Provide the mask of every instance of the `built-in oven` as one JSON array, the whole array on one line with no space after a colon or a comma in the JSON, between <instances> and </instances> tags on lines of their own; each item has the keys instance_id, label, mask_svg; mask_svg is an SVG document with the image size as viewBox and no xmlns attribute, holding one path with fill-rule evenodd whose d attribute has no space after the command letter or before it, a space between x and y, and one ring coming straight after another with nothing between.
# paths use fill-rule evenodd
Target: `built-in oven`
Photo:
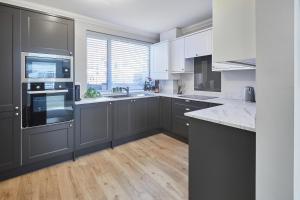
<instances>
[{"instance_id":1,"label":"built-in oven","mask_svg":"<svg viewBox=\"0 0 300 200\"><path fill-rule=\"evenodd\" d=\"M73 82L26 82L22 84L22 124L23 128L31 127L50 124L68 121L73 120Z\"/></svg>"},{"instance_id":2,"label":"built-in oven","mask_svg":"<svg viewBox=\"0 0 300 200\"><path fill-rule=\"evenodd\" d=\"M21 57L21 70L22 82L73 82L73 56L68 56L56 55L46 54L32 53L22 52Z\"/></svg>"}]
</instances>

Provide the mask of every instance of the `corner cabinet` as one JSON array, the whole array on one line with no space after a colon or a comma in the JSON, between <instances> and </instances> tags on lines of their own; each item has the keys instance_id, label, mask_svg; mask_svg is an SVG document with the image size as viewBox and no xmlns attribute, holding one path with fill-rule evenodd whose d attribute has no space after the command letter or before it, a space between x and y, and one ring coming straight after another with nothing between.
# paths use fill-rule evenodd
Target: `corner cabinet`
<instances>
[{"instance_id":1,"label":"corner cabinet","mask_svg":"<svg viewBox=\"0 0 300 200\"><path fill-rule=\"evenodd\" d=\"M30 52L50 54L67 55L73 55L74 49L74 21L70 19L52 16L35 12L25 10L21 10L21 44L23 52Z\"/></svg>"},{"instance_id":2,"label":"corner cabinet","mask_svg":"<svg viewBox=\"0 0 300 200\"><path fill-rule=\"evenodd\" d=\"M171 67L172 73L193 73L194 71L194 59L185 59L185 38L179 38L172 41L171 42Z\"/></svg>"},{"instance_id":3,"label":"corner cabinet","mask_svg":"<svg viewBox=\"0 0 300 200\"><path fill-rule=\"evenodd\" d=\"M170 42L168 41L164 41L159 43L151 45L151 61L150 70L151 78L158 80L174 80L179 79L179 76L171 74L170 54Z\"/></svg>"},{"instance_id":4,"label":"corner cabinet","mask_svg":"<svg viewBox=\"0 0 300 200\"><path fill-rule=\"evenodd\" d=\"M0 61L1 59L0 68L0 89L2 93L0 96L0 164L0 172L1 172L20 166L21 126L21 119L19 110L21 102L20 101L20 67L20 10L0 5L0 24L1 28L0 35Z\"/></svg>"},{"instance_id":5,"label":"corner cabinet","mask_svg":"<svg viewBox=\"0 0 300 200\"><path fill-rule=\"evenodd\" d=\"M212 29L210 28L190 35L185 37L185 58L191 58L203 56L212 55L212 44L213 46L212 37Z\"/></svg>"},{"instance_id":6,"label":"corner cabinet","mask_svg":"<svg viewBox=\"0 0 300 200\"><path fill-rule=\"evenodd\" d=\"M101 103L97 103L80 105L76 105L75 112L75 122L76 124L75 137L76 151L81 149L98 145L108 143L112 141L112 102L103 102Z\"/></svg>"}]
</instances>

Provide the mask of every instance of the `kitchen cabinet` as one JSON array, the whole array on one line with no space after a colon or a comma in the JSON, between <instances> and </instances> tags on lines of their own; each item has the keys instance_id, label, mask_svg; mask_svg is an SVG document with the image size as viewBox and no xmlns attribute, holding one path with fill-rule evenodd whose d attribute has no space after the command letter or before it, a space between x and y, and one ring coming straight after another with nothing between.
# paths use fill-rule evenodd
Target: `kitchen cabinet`
<instances>
[{"instance_id":1,"label":"kitchen cabinet","mask_svg":"<svg viewBox=\"0 0 300 200\"><path fill-rule=\"evenodd\" d=\"M160 97L160 125L162 129L170 132L172 129L172 98L166 97Z\"/></svg>"},{"instance_id":2,"label":"kitchen cabinet","mask_svg":"<svg viewBox=\"0 0 300 200\"><path fill-rule=\"evenodd\" d=\"M131 100L120 100L122 101L118 101L114 102L113 107L113 140L119 139L130 136L131 133L132 135L131 128Z\"/></svg>"},{"instance_id":3,"label":"kitchen cabinet","mask_svg":"<svg viewBox=\"0 0 300 200\"><path fill-rule=\"evenodd\" d=\"M0 88L2 94L0 97L0 128L1 132L0 137L0 172L14 168L20 165L21 127L21 119L19 110L21 102L20 101L20 79L21 81L20 72L20 10L0 5L0 28L1 26L0 37Z\"/></svg>"},{"instance_id":4,"label":"kitchen cabinet","mask_svg":"<svg viewBox=\"0 0 300 200\"><path fill-rule=\"evenodd\" d=\"M133 135L137 134L142 133L148 130L148 121L147 116L148 118L147 109L148 99L146 98L141 98L139 99L135 99L131 100L131 116L130 114L131 120L131 132Z\"/></svg>"},{"instance_id":5,"label":"kitchen cabinet","mask_svg":"<svg viewBox=\"0 0 300 200\"><path fill-rule=\"evenodd\" d=\"M214 0L213 3L213 56L213 62L220 63L228 61L238 61L251 59L256 58L256 52L255 11L255 0L232 0L226 1L225 5L223 0Z\"/></svg>"},{"instance_id":6,"label":"kitchen cabinet","mask_svg":"<svg viewBox=\"0 0 300 200\"><path fill-rule=\"evenodd\" d=\"M189 130L189 199L193 200L206 199L239 200L255 200L255 194L255 133L227 126L201 120L191 118L190 120L191 124Z\"/></svg>"},{"instance_id":7,"label":"kitchen cabinet","mask_svg":"<svg viewBox=\"0 0 300 200\"><path fill-rule=\"evenodd\" d=\"M194 59L186 59L185 56L185 38L179 38L172 41L171 42L171 65L172 73L193 73L194 71Z\"/></svg>"},{"instance_id":8,"label":"kitchen cabinet","mask_svg":"<svg viewBox=\"0 0 300 200\"><path fill-rule=\"evenodd\" d=\"M185 58L191 58L203 56L212 55L212 29L207 29L200 32L196 33L195 33L186 37L185 38Z\"/></svg>"},{"instance_id":9,"label":"kitchen cabinet","mask_svg":"<svg viewBox=\"0 0 300 200\"><path fill-rule=\"evenodd\" d=\"M22 51L25 52L43 53L47 54L68 55L73 55L74 49L74 21L70 19L53 16L36 12L21 10L21 35Z\"/></svg>"},{"instance_id":10,"label":"kitchen cabinet","mask_svg":"<svg viewBox=\"0 0 300 200\"><path fill-rule=\"evenodd\" d=\"M148 129L149 131L156 130L160 128L160 98L158 97L150 97L152 98L148 98L147 108L148 118Z\"/></svg>"},{"instance_id":11,"label":"kitchen cabinet","mask_svg":"<svg viewBox=\"0 0 300 200\"><path fill-rule=\"evenodd\" d=\"M173 75L171 74L170 53L170 45L169 41L165 41L152 45L151 48L151 55L150 70L151 78L158 80L172 80L179 79L179 75Z\"/></svg>"},{"instance_id":12,"label":"kitchen cabinet","mask_svg":"<svg viewBox=\"0 0 300 200\"><path fill-rule=\"evenodd\" d=\"M22 164L24 165L38 162L69 153L73 152L74 141L74 137L73 122L66 122L64 123L54 124L50 125L23 129L22 134Z\"/></svg>"},{"instance_id":13,"label":"kitchen cabinet","mask_svg":"<svg viewBox=\"0 0 300 200\"><path fill-rule=\"evenodd\" d=\"M75 135L76 139L75 142L76 146L76 150L94 146L111 142L112 140L112 102L101 102L103 103L98 103L81 105L77 105L75 109L75 120L76 126Z\"/></svg>"},{"instance_id":14,"label":"kitchen cabinet","mask_svg":"<svg viewBox=\"0 0 300 200\"><path fill-rule=\"evenodd\" d=\"M195 101L180 99L173 99L172 104L172 133L173 133L179 137L186 140L188 139L188 132L190 124L188 117L184 116L184 113L202 109L209 108L211 104L204 102Z\"/></svg>"}]
</instances>

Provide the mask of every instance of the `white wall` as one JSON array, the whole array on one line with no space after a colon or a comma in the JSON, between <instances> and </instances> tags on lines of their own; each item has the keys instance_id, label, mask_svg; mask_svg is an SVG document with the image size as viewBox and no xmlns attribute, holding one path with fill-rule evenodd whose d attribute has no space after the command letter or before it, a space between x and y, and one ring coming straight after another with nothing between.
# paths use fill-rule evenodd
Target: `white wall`
<instances>
[{"instance_id":1,"label":"white wall","mask_svg":"<svg viewBox=\"0 0 300 200\"><path fill-rule=\"evenodd\" d=\"M294 137L294 18L294 0L256 0L256 19L257 39L256 43L257 47L257 67L256 71L257 85L257 107L256 136L257 144L256 191L256 200L293 200Z\"/></svg>"},{"instance_id":2,"label":"white wall","mask_svg":"<svg viewBox=\"0 0 300 200\"><path fill-rule=\"evenodd\" d=\"M296 0L295 3L295 18L294 16L295 22L295 65L294 77L295 79L295 85L294 87L295 99L294 101L295 105L294 109L295 113L294 126L295 124L294 133L294 199L296 200L300 200L300 0Z\"/></svg>"}]
</instances>

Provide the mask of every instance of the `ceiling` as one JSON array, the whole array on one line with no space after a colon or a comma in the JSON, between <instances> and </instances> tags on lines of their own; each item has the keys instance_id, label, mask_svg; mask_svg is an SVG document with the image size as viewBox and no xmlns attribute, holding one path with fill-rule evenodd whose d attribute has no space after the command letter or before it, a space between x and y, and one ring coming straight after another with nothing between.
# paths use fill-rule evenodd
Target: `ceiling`
<instances>
[{"instance_id":1,"label":"ceiling","mask_svg":"<svg viewBox=\"0 0 300 200\"><path fill-rule=\"evenodd\" d=\"M50 0L27 0L27 1L36 3L61 9L105 21L124 26L130 27L151 33L160 33L171 29L175 27L185 27L207 19L212 17L212 0Z\"/></svg>"}]
</instances>

